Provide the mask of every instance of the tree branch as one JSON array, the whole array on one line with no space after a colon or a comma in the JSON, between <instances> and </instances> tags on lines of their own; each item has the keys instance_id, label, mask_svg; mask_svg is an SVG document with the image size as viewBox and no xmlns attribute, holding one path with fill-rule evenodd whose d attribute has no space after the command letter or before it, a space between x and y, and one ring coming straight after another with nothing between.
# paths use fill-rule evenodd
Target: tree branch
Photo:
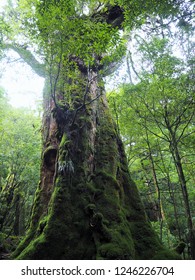
<instances>
[{"instance_id":1,"label":"tree branch","mask_svg":"<svg viewBox=\"0 0 195 280\"><path fill-rule=\"evenodd\" d=\"M15 51L23 60L23 61L27 63L36 74L42 77L45 77L46 75L45 65L38 62L37 60L31 52L25 47L15 44L5 44L4 47L4 49L11 49Z\"/></svg>"}]
</instances>

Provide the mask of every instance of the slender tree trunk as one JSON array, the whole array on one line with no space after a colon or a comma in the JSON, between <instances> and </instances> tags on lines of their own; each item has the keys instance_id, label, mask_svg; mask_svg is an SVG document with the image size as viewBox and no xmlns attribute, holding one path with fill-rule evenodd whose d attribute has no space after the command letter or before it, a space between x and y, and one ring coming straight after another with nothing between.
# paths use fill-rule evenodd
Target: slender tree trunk
<instances>
[{"instance_id":1,"label":"slender tree trunk","mask_svg":"<svg viewBox=\"0 0 195 280\"><path fill-rule=\"evenodd\" d=\"M14 200L15 208L15 216L14 220L13 231L14 235L19 236L20 234L20 213L21 215L20 210L21 210L20 205L20 194L17 194Z\"/></svg>"},{"instance_id":2,"label":"slender tree trunk","mask_svg":"<svg viewBox=\"0 0 195 280\"><path fill-rule=\"evenodd\" d=\"M195 232L193 228L193 224L192 219L190 206L188 193L186 181L180 154L178 146L179 140L177 140L181 138L181 135L178 139L176 135L177 129L177 128L174 129L170 122L169 117L168 110L167 112L167 108L165 105L165 122L170 135L170 139L169 143L170 145L170 149L177 172L180 184L184 202L187 219L187 223L189 232L189 241L190 245L191 257L193 259L195 259Z\"/></svg>"},{"instance_id":3,"label":"slender tree trunk","mask_svg":"<svg viewBox=\"0 0 195 280\"><path fill-rule=\"evenodd\" d=\"M158 201L159 217L160 234L160 238L162 242L163 236L163 222L165 218L161 197L161 192L157 177L155 165L153 157L152 152L151 146L149 141L148 132L146 128L146 141L148 148L149 154L149 158L151 165L153 180L157 196Z\"/></svg>"},{"instance_id":4,"label":"slender tree trunk","mask_svg":"<svg viewBox=\"0 0 195 280\"><path fill-rule=\"evenodd\" d=\"M41 180L36 195L30 227L27 236L12 256L19 259L153 259L157 258L173 259L178 257L175 253L165 250L154 233L147 219L136 187L129 174L128 167L122 143L119 137L109 111L104 91L99 85L98 73L90 70L90 81L86 87L81 87L80 92L72 92L72 98L74 102L72 108L56 106L55 102L49 95L45 93L43 129L43 148L41 174ZM87 73L81 71L79 80L87 81Z\"/></svg>"},{"instance_id":5,"label":"slender tree trunk","mask_svg":"<svg viewBox=\"0 0 195 280\"><path fill-rule=\"evenodd\" d=\"M10 213L13 202L14 196L14 191L18 186L16 182L15 181L15 176L14 174L10 174L7 179L6 185L2 191L1 192L1 198L3 206L1 210L0 208L0 231L3 231L3 229L7 223L13 224L12 223L12 218L10 222L10 218Z\"/></svg>"},{"instance_id":6,"label":"slender tree trunk","mask_svg":"<svg viewBox=\"0 0 195 280\"><path fill-rule=\"evenodd\" d=\"M158 147L160 154L161 161L163 166L163 172L165 173L170 196L173 206L174 212L174 216L176 224L177 231L178 233L179 241L183 240L182 239L181 234L181 230L178 217L178 212L177 205L175 197L175 193L173 188L170 176L169 171L166 167L165 164L164 159L161 148L159 141L158 142Z\"/></svg>"},{"instance_id":7,"label":"slender tree trunk","mask_svg":"<svg viewBox=\"0 0 195 280\"><path fill-rule=\"evenodd\" d=\"M171 146L171 150L175 165L178 175L180 183L183 196L186 214L187 218L187 222L189 231L189 238L190 246L191 258L194 259L195 259L195 233L193 227L191 212L189 201L188 193L187 188L186 181L184 173L183 168L181 161L181 159L178 148L176 142L172 143L174 144L172 148Z\"/></svg>"},{"instance_id":8,"label":"slender tree trunk","mask_svg":"<svg viewBox=\"0 0 195 280\"><path fill-rule=\"evenodd\" d=\"M24 201L22 196L21 193L17 193L14 198L14 217L13 230L13 234L16 236L24 235L25 231L24 211Z\"/></svg>"},{"instance_id":9,"label":"slender tree trunk","mask_svg":"<svg viewBox=\"0 0 195 280\"><path fill-rule=\"evenodd\" d=\"M170 149L174 162L177 172L180 183L182 193L184 202L187 219L187 223L189 231L189 240L190 244L191 258L194 259L195 259L195 235L193 227L191 212L188 194L187 186L182 164L180 155L178 147L178 143L175 136L174 132L172 130L171 126L167 122L171 138L170 145Z\"/></svg>"}]
</instances>

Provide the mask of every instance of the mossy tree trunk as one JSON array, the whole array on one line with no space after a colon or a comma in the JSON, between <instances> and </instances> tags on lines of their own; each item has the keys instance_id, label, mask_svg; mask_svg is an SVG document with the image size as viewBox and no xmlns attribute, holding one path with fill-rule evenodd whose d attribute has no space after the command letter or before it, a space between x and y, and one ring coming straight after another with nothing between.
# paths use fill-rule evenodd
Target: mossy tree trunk
<instances>
[{"instance_id":1,"label":"mossy tree trunk","mask_svg":"<svg viewBox=\"0 0 195 280\"><path fill-rule=\"evenodd\" d=\"M14 253L13 257L19 259L159 259L175 259L177 255L164 249L148 222L140 200L137 188L130 177L122 142L111 117L103 88L99 79L98 71L75 68L75 72L79 75L77 81L78 85L77 90L72 90L71 96L72 100L71 106L67 106L62 93L55 94L55 99L45 92L43 127L43 148L40 185L37 190L30 227L26 237Z\"/></svg>"}]
</instances>

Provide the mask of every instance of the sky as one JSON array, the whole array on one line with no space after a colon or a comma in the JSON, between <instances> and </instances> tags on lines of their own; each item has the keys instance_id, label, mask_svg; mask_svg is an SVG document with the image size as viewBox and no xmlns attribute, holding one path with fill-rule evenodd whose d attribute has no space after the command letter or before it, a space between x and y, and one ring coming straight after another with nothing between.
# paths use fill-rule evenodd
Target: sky
<instances>
[{"instance_id":1,"label":"sky","mask_svg":"<svg viewBox=\"0 0 195 280\"><path fill-rule=\"evenodd\" d=\"M0 3L0 7L3 7L7 2L7 0L1 0Z\"/></svg>"},{"instance_id":2,"label":"sky","mask_svg":"<svg viewBox=\"0 0 195 280\"><path fill-rule=\"evenodd\" d=\"M8 59L3 59L0 63L0 85L5 91L7 95L12 106L17 107L27 107L33 109L35 108L37 103L42 99L42 94L44 83L44 79L35 74L28 65L25 64L14 51L8 51L7 54ZM2 11L3 7L7 2L7 0L0 0L0 11Z\"/></svg>"},{"instance_id":3,"label":"sky","mask_svg":"<svg viewBox=\"0 0 195 280\"><path fill-rule=\"evenodd\" d=\"M0 63L0 85L5 91L9 99L10 104L15 107L27 107L33 109L35 108L37 103L42 99L42 94L44 83L44 79L35 74L28 65L27 65L21 60L15 52L9 50L8 55L9 59L4 59Z\"/></svg>"}]
</instances>

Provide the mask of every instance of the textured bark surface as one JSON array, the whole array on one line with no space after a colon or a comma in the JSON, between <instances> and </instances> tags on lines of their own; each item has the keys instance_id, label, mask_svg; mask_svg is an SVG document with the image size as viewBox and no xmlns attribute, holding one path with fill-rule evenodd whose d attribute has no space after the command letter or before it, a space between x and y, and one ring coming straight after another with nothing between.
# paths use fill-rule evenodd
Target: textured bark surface
<instances>
[{"instance_id":1,"label":"textured bark surface","mask_svg":"<svg viewBox=\"0 0 195 280\"><path fill-rule=\"evenodd\" d=\"M14 253L13 257L20 259L174 259L179 258L176 254L163 248L148 222L136 187L130 177L123 146L111 117L103 90L98 84L97 73L90 72L90 82L87 88L73 94L74 102L71 109L66 106L57 107L50 97L45 98L45 110L43 126L43 144L44 148L42 157L41 180L36 195L31 223L27 236ZM61 102L64 97L60 96Z\"/></svg>"}]
</instances>

